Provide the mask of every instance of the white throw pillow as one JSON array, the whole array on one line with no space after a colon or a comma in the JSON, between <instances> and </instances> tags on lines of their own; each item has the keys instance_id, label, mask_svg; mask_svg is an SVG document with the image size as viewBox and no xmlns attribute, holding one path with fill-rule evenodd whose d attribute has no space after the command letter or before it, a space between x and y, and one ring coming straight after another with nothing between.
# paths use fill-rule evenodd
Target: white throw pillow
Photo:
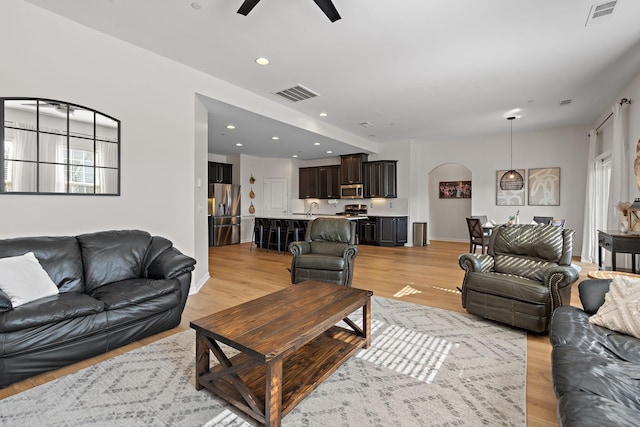
<instances>
[{"instance_id":1,"label":"white throw pillow","mask_svg":"<svg viewBox=\"0 0 640 427\"><path fill-rule=\"evenodd\" d=\"M640 279L626 276L614 276L608 291L605 295L605 302L594 315L589 318L590 323L608 328L614 331L640 338Z\"/></svg>"},{"instance_id":2,"label":"white throw pillow","mask_svg":"<svg viewBox=\"0 0 640 427\"><path fill-rule=\"evenodd\" d=\"M37 299L58 294L59 292L58 288L40 264L33 252L29 252L21 256L0 258L0 288L10 297L13 308Z\"/></svg>"}]
</instances>

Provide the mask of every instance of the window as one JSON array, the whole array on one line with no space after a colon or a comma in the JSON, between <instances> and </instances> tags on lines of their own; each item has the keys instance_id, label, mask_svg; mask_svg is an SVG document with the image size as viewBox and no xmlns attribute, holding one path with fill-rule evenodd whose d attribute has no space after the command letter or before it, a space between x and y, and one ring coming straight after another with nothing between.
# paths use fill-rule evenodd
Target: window
<instances>
[{"instance_id":1,"label":"window","mask_svg":"<svg viewBox=\"0 0 640 427\"><path fill-rule=\"evenodd\" d=\"M23 194L61 194L120 195L120 121L91 109L66 102L35 98L0 98L0 114L3 124L0 130L2 180L0 184L0 193Z\"/></svg>"}]
</instances>

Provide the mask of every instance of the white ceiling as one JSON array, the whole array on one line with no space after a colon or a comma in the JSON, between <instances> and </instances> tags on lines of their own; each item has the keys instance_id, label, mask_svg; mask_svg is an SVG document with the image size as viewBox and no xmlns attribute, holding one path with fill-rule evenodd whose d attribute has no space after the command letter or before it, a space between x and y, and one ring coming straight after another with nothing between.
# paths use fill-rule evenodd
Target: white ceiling
<instances>
[{"instance_id":1,"label":"white ceiling","mask_svg":"<svg viewBox=\"0 0 640 427\"><path fill-rule=\"evenodd\" d=\"M527 130L593 123L640 70L640 0L619 0L612 15L588 21L591 9L607 0L332 0L343 18L332 24L312 0L262 0L247 17L235 13L244 0L25 0L56 13L209 74L357 136L379 144L409 139L425 142L509 132L505 118L514 108L522 109L513 129ZM210 98L205 103L210 112L210 152L218 154L244 153L266 157L288 157L297 153L301 159L323 158L353 152L355 147L272 120ZM296 103L280 99L272 93L299 84L311 89L321 96ZM264 56L271 60L270 66L258 66L253 59ZM223 127L230 121L238 127L232 132ZM568 106L559 106L562 100L573 100ZM277 142L269 139L275 134L281 137ZM368 121L373 127L359 125Z\"/></svg>"}]
</instances>

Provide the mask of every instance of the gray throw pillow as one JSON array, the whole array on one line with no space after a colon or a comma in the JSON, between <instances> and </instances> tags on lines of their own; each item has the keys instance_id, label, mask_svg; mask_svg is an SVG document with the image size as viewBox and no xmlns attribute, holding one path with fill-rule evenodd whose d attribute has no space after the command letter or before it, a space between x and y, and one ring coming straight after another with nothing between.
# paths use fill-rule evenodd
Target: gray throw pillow
<instances>
[{"instance_id":1,"label":"gray throw pillow","mask_svg":"<svg viewBox=\"0 0 640 427\"><path fill-rule=\"evenodd\" d=\"M591 315L596 313L605 300L605 296L608 291L611 280L609 279L591 279L582 281L579 285L579 296L585 312Z\"/></svg>"}]
</instances>

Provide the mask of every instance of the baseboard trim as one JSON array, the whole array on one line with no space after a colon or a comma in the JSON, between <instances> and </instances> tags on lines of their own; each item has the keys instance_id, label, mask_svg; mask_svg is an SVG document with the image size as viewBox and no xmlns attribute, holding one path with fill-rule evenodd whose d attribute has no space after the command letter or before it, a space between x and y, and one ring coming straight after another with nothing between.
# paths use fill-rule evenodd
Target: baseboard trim
<instances>
[{"instance_id":1,"label":"baseboard trim","mask_svg":"<svg viewBox=\"0 0 640 427\"><path fill-rule=\"evenodd\" d=\"M199 292L199 291L204 285L211 277L208 271L207 272L203 277L201 280L196 283L192 283L191 287L190 288L189 295L193 295Z\"/></svg>"}]
</instances>

